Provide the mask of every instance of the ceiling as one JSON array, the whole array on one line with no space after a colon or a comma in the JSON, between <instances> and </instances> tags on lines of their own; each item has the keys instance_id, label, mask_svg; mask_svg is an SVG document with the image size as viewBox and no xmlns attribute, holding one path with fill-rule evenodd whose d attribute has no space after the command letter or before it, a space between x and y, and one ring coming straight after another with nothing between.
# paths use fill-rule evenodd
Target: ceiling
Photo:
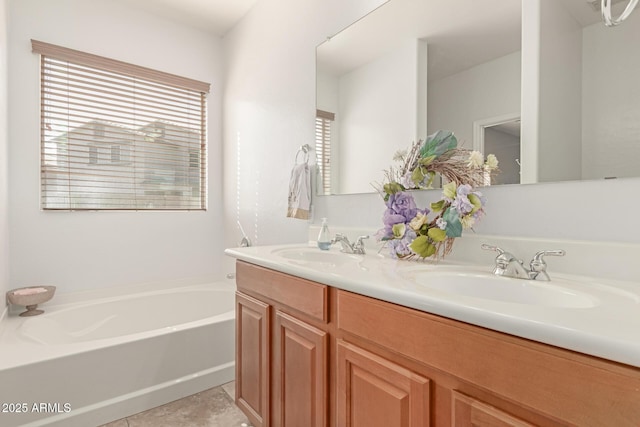
<instances>
[{"instance_id":1,"label":"ceiling","mask_svg":"<svg viewBox=\"0 0 640 427\"><path fill-rule=\"evenodd\" d=\"M322 60L343 72L369 60L381 51L390 49L399 39L410 37L426 39L430 46L430 76L434 78L441 77L518 50L520 46L520 0L457 0L453 1L391 0L388 4L372 13L365 20L357 21L360 28L356 36L352 30L349 41L342 33L340 44L332 38L333 46L323 46L329 57ZM259 0L112 0L223 37ZM560 0L582 26L599 21L600 15L591 4L596 4L601 0ZM393 16L392 21L376 19L384 13ZM624 4L616 4L613 11L622 10ZM337 52L344 50L349 53L345 55ZM372 45L378 52L370 52ZM624 0L611 0L614 4ZM359 46L354 48L343 44Z\"/></svg>"},{"instance_id":2,"label":"ceiling","mask_svg":"<svg viewBox=\"0 0 640 427\"><path fill-rule=\"evenodd\" d=\"M422 39L428 43L428 75L430 80L438 79L520 50L522 2L518 0L458 0L438 1L416 0L391 0L342 32L330 38L318 48L318 61L324 72L335 75L341 75L373 60L401 45L404 39ZM599 11L594 10L590 3L598 0L558 0L582 27L601 20ZM613 11L617 13L624 4L616 4ZM624 0L613 0L613 4Z\"/></svg>"},{"instance_id":3,"label":"ceiling","mask_svg":"<svg viewBox=\"0 0 640 427\"><path fill-rule=\"evenodd\" d=\"M142 0L114 0L138 9L164 17L177 22L185 24L222 37L253 7L257 0Z\"/></svg>"},{"instance_id":4,"label":"ceiling","mask_svg":"<svg viewBox=\"0 0 640 427\"><path fill-rule=\"evenodd\" d=\"M437 79L519 50L521 27L521 2L517 0L465 0L443 1L407 0L391 0L344 31L331 38L318 48L318 60L324 71L334 75L341 75L394 50L405 41L418 39L425 40L429 47L428 75L430 79Z\"/></svg>"}]
</instances>

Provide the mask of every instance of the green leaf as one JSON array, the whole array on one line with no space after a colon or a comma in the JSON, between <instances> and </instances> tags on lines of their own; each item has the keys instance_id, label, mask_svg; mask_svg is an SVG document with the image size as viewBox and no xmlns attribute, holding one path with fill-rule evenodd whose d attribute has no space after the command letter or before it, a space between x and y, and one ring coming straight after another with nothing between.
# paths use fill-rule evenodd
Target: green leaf
<instances>
[{"instance_id":1,"label":"green leaf","mask_svg":"<svg viewBox=\"0 0 640 427\"><path fill-rule=\"evenodd\" d=\"M443 241L447 238L446 231L439 228L434 227L429 229L427 233L430 238L435 242L439 242Z\"/></svg>"},{"instance_id":2,"label":"green leaf","mask_svg":"<svg viewBox=\"0 0 640 427\"><path fill-rule=\"evenodd\" d=\"M428 236L420 236L413 240L413 241L409 246L413 251L421 257L426 258L431 256L436 253L436 247L430 243Z\"/></svg>"},{"instance_id":3,"label":"green leaf","mask_svg":"<svg viewBox=\"0 0 640 427\"><path fill-rule=\"evenodd\" d=\"M476 212L483 207L480 199L477 195L473 194L468 194L468 199L473 206L471 213L472 214Z\"/></svg>"},{"instance_id":4,"label":"green leaf","mask_svg":"<svg viewBox=\"0 0 640 427\"><path fill-rule=\"evenodd\" d=\"M395 224L392 226L392 230L393 238L397 239L401 239L405 235L406 229L406 225L403 223L397 223L399 224Z\"/></svg>"},{"instance_id":5,"label":"green leaf","mask_svg":"<svg viewBox=\"0 0 640 427\"><path fill-rule=\"evenodd\" d=\"M451 131L446 131L440 130L435 133L427 137L427 140L420 150L421 158L425 158L431 156L437 157L449 150L457 147L457 139Z\"/></svg>"},{"instance_id":6,"label":"green leaf","mask_svg":"<svg viewBox=\"0 0 640 427\"><path fill-rule=\"evenodd\" d=\"M401 191L405 190L405 189L400 183L396 182L392 182L385 184L383 187L383 189L387 195L394 194Z\"/></svg>"},{"instance_id":7,"label":"green leaf","mask_svg":"<svg viewBox=\"0 0 640 427\"><path fill-rule=\"evenodd\" d=\"M411 178L412 182L417 186L421 183L424 178L424 175L420 167L418 167L413 170Z\"/></svg>"},{"instance_id":8,"label":"green leaf","mask_svg":"<svg viewBox=\"0 0 640 427\"><path fill-rule=\"evenodd\" d=\"M447 237L460 237L462 234L462 230L463 228L456 210L450 207L443 213L443 218L447 223L445 230Z\"/></svg>"},{"instance_id":9,"label":"green leaf","mask_svg":"<svg viewBox=\"0 0 640 427\"><path fill-rule=\"evenodd\" d=\"M443 186L443 195L447 198L452 200L455 199L456 195L457 186L456 186L455 182L451 182L446 184Z\"/></svg>"},{"instance_id":10,"label":"green leaf","mask_svg":"<svg viewBox=\"0 0 640 427\"><path fill-rule=\"evenodd\" d=\"M420 159L419 162L420 165L427 166L437 157L432 155L433 156L428 156Z\"/></svg>"},{"instance_id":11,"label":"green leaf","mask_svg":"<svg viewBox=\"0 0 640 427\"><path fill-rule=\"evenodd\" d=\"M435 175L435 173L427 170L425 166L419 166L413 170L411 178L412 181L416 187L425 189L431 188Z\"/></svg>"},{"instance_id":12,"label":"green leaf","mask_svg":"<svg viewBox=\"0 0 640 427\"><path fill-rule=\"evenodd\" d=\"M441 201L431 203L430 207L433 212L439 212L443 210L445 206L446 202L447 204L446 200L439 200Z\"/></svg>"}]
</instances>

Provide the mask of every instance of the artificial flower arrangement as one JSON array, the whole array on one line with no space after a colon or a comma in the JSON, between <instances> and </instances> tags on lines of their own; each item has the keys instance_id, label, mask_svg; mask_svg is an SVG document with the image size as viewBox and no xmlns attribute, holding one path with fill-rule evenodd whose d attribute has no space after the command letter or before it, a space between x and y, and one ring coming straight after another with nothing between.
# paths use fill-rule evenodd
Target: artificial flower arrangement
<instances>
[{"instance_id":1,"label":"artificial flower arrangement","mask_svg":"<svg viewBox=\"0 0 640 427\"><path fill-rule=\"evenodd\" d=\"M436 258L443 257L451 251L455 238L460 237L464 229L470 229L484 214L485 198L475 188L486 184L498 170L498 159L490 153L485 161L480 152L457 147L457 140L451 131L438 131L428 137L426 141L414 142L408 150L397 152L393 159L401 164L385 171L385 183L378 189L383 197L387 207L383 215L384 227L376 233L377 240L386 242L392 256L398 258L410 258L417 255L422 258L432 257ZM430 209L418 209L412 194L407 190L422 189L430 189L437 174L443 178L443 190L441 200L430 204Z\"/></svg>"}]
</instances>

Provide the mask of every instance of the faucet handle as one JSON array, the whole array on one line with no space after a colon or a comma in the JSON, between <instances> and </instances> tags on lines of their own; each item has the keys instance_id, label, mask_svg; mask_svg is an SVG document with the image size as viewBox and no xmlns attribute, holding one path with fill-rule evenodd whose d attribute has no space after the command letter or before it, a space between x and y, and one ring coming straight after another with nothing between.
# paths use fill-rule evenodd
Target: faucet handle
<instances>
[{"instance_id":1,"label":"faucet handle","mask_svg":"<svg viewBox=\"0 0 640 427\"><path fill-rule=\"evenodd\" d=\"M347 237L344 235L340 233L336 233L334 238L331 241L332 244L334 244L338 242L345 241L345 239L347 243L349 242Z\"/></svg>"},{"instance_id":2,"label":"faucet handle","mask_svg":"<svg viewBox=\"0 0 640 427\"><path fill-rule=\"evenodd\" d=\"M523 270L523 261L514 256L512 253L508 252L497 246L485 244L482 244L481 247L484 250L488 250L498 252L498 254L495 259L495 265L494 274L500 275L504 275L506 271L510 268L510 265L514 262L518 263L517 270Z\"/></svg>"},{"instance_id":3,"label":"faucet handle","mask_svg":"<svg viewBox=\"0 0 640 427\"><path fill-rule=\"evenodd\" d=\"M536 253L530 263L530 275L532 279L537 280L550 281L550 277L546 271L547 265L544 260L544 256L564 256L566 252L563 250L546 250L544 251L540 251Z\"/></svg>"},{"instance_id":4,"label":"faucet handle","mask_svg":"<svg viewBox=\"0 0 640 427\"><path fill-rule=\"evenodd\" d=\"M364 235L358 237L353 245L353 252L359 254L365 254L365 249L363 240L369 238L369 236L368 235Z\"/></svg>"},{"instance_id":5,"label":"faucet handle","mask_svg":"<svg viewBox=\"0 0 640 427\"><path fill-rule=\"evenodd\" d=\"M567 253L563 250L543 250L545 251L540 251L536 253L530 263L530 268L532 272L545 272L547 264L544 260L544 256L563 256Z\"/></svg>"},{"instance_id":6,"label":"faucet handle","mask_svg":"<svg viewBox=\"0 0 640 427\"><path fill-rule=\"evenodd\" d=\"M482 244L481 247L484 250L489 250L497 252L498 252L500 256L501 254L505 253L505 251L499 247L497 246L486 244Z\"/></svg>"},{"instance_id":7,"label":"faucet handle","mask_svg":"<svg viewBox=\"0 0 640 427\"><path fill-rule=\"evenodd\" d=\"M364 236L359 236L356 241L354 245L357 246L361 246L364 244L363 241L364 239L368 239L371 237L368 235L362 235Z\"/></svg>"},{"instance_id":8,"label":"faucet handle","mask_svg":"<svg viewBox=\"0 0 640 427\"><path fill-rule=\"evenodd\" d=\"M533 260L538 261L543 261L543 257L546 256L564 256L567 252L563 250L543 250L545 251L540 251L535 254Z\"/></svg>"}]
</instances>

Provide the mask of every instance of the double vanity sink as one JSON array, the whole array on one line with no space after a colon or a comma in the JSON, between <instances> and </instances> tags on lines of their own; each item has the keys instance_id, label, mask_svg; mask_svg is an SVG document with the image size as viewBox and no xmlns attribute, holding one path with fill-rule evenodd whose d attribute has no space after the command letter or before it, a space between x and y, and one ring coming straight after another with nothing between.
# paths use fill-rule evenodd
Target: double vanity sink
<instances>
[{"instance_id":1,"label":"double vanity sink","mask_svg":"<svg viewBox=\"0 0 640 427\"><path fill-rule=\"evenodd\" d=\"M446 264L431 264L427 267L421 263L411 263L404 265L395 264L395 279L406 283L407 287L420 294L447 296L453 299L460 297L468 297L497 302L531 305L546 307L585 308L597 305L599 300L588 294L575 289L576 282L571 282L572 287L563 286L567 281L561 279L553 282L544 282L496 276L476 267ZM311 268L321 269L325 271L352 263L364 264L365 256L341 253L320 251L310 248L286 248L273 250L274 254L290 262L298 262Z\"/></svg>"},{"instance_id":2,"label":"double vanity sink","mask_svg":"<svg viewBox=\"0 0 640 427\"><path fill-rule=\"evenodd\" d=\"M635 366L640 368L640 289L634 283L567 275L550 271L551 281L539 281L497 276L492 272L493 266L444 261L396 260L371 252L364 255L342 253L335 245L328 251L305 245L278 245L228 249L225 253L240 260L359 294L483 327Z\"/></svg>"}]
</instances>

